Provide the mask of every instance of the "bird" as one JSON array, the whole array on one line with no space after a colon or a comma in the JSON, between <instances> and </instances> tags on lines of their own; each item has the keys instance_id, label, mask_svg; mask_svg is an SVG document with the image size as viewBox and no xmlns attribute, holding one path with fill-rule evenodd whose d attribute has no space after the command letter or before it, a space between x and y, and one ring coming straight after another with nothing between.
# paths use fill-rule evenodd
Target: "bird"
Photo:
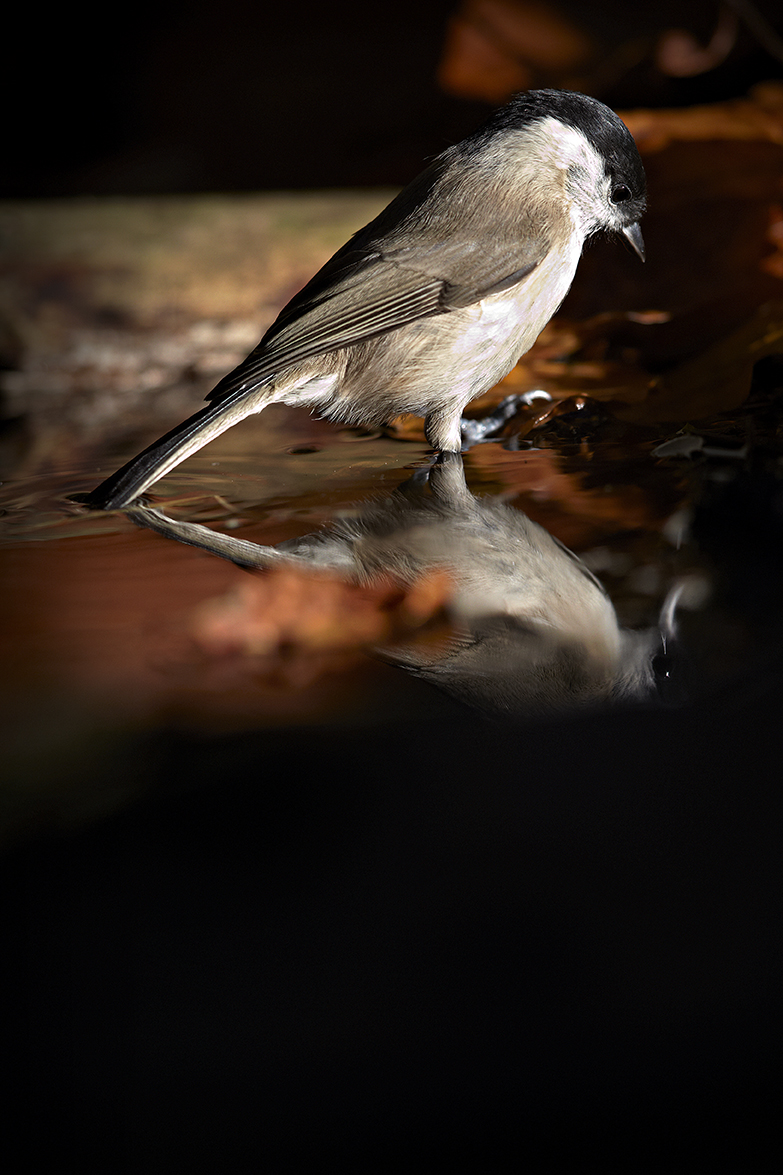
<instances>
[{"instance_id":1,"label":"bird","mask_svg":"<svg viewBox=\"0 0 783 1175\"><path fill-rule=\"evenodd\" d=\"M533 343L569 292L586 239L597 232L620 234L643 261L645 252L639 221L646 205L646 176L633 136L617 114L597 99L574 91L543 89L519 93L465 139L443 150L377 217L351 237L282 310L254 350L211 391L207 406L164 435L88 494L87 505L106 510L123 509L187 457L243 419L275 403L306 408L331 421L377 429L403 413L424 417L425 438L436 453L462 451L460 422L466 405L502 380Z\"/></svg>"}]
</instances>

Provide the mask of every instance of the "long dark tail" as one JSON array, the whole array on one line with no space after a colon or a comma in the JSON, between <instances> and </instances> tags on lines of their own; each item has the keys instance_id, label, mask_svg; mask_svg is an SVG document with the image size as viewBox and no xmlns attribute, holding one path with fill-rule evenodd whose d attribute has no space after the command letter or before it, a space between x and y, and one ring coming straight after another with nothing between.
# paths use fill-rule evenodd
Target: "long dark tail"
<instances>
[{"instance_id":1,"label":"long dark tail","mask_svg":"<svg viewBox=\"0 0 783 1175\"><path fill-rule=\"evenodd\" d=\"M210 441L247 416L259 411L266 403L259 403L259 397L243 393L209 405L192 416L156 441L113 474L92 491L86 504L95 509L112 510L126 507L152 484Z\"/></svg>"}]
</instances>

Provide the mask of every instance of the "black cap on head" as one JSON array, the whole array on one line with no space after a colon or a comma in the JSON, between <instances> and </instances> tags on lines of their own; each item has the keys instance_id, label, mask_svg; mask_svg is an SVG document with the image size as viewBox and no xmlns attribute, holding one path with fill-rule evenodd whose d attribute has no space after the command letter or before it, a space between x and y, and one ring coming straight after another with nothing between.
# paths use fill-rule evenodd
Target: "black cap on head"
<instances>
[{"instance_id":1,"label":"black cap on head","mask_svg":"<svg viewBox=\"0 0 783 1175\"><path fill-rule=\"evenodd\" d=\"M633 136L617 114L599 100L575 91L544 89L523 92L515 96L503 107L494 113L477 133L480 137L489 137L505 130L523 127L543 118L552 117L581 131L605 161L606 172L615 183L624 185L629 189L631 200L639 204L639 215L643 209L646 192L646 176Z\"/></svg>"}]
</instances>

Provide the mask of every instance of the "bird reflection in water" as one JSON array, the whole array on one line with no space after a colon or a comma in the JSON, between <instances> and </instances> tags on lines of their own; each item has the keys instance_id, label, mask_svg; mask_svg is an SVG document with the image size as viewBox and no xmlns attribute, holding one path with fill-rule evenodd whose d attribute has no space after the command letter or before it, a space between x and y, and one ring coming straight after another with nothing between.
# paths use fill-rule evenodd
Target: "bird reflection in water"
<instances>
[{"instance_id":1,"label":"bird reflection in water","mask_svg":"<svg viewBox=\"0 0 783 1175\"><path fill-rule=\"evenodd\" d=\"M511 717L555 712L572 707L652 698L656 689L653 663L663 638L657 629L634 631L621 628L614 608L603 586L577 556L522 512L494 499L477 499L468 489L460 455L448 453L392 493L312 534L270 547L215 532L199 524L175 520L140 499L125 511L138 524L251 569L292 566L326 570L362 584L379 575L391 575L405 585L434 570L446 571L454 587L448 608L452 629L450 639L438 649L415 642L376 651L385 658L487 715Z\"/></svg>"}]
</instances>

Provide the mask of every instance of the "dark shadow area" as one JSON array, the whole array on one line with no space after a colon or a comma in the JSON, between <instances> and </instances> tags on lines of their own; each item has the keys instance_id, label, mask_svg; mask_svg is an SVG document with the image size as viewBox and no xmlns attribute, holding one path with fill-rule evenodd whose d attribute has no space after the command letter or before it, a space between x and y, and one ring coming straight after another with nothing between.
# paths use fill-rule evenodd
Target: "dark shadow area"
<instances>
[{"instance_id":1,"label":"dark shadow area","mask_svg":"<svg viewBox=\"0 0 783 1175\"><path fill-rule=\"evenodd\" d=\"M115 30L65 11L47 13L43 32L33 11L13 14L13 43L22 49L21 60L9 69L2 195L14 197L250 190L402 184L419 171L422 161L468 133L489 109L516 89L546 85L583 89L613 106L683 106L744 95L755 82L782 76L781 61L741 17L731 26L729 45L711 64L684 65L697 72L680 77L661 59L660 36L684 28L695 48L711 44L719 7L694 0L642 8L623 3L534 5L517 0L498 0L482 5L443 0L422 4L406 0L392 4L250 3L238 0L219 5L168 0L136 5ZM482 69L491 77L506 65L510 89L493 99L486 93ZM585 47L572 61L557 44L561 26ZM762 0L751 7L774 26L779 16L774 5ZM560 22L554 31L540 21L542 10ZM487 52L499 54L499 66L485 63ZM460 35L454 33L453 19L463 21Z\"/></svg>"},{"instance_id":2,"label":"dark shadow area","mask_svg":"<svg viewBox=\"0 0 783 1175\"><path fill-rule=\"evenodd\" d=\"M470 718L415 723L404 735L389 725L202 739L159 733L129 748L123 768L143 775L155 797L75 836L18 850L3 865L3 888L27 941L6 937L6 950L22 959L32 1128L24 1143L35 1170L187 1172L292 1168L330 1160L372 1170L422 1169L437 1161L499 1162L508 1153L540 1170L593 1163L606 1170L768 1171L779 1128L775 1084L780 1038L779 720L781 697L779 660L759 676L686 711L624 713L501 729Z\"/></svg>"}]
</instances>

